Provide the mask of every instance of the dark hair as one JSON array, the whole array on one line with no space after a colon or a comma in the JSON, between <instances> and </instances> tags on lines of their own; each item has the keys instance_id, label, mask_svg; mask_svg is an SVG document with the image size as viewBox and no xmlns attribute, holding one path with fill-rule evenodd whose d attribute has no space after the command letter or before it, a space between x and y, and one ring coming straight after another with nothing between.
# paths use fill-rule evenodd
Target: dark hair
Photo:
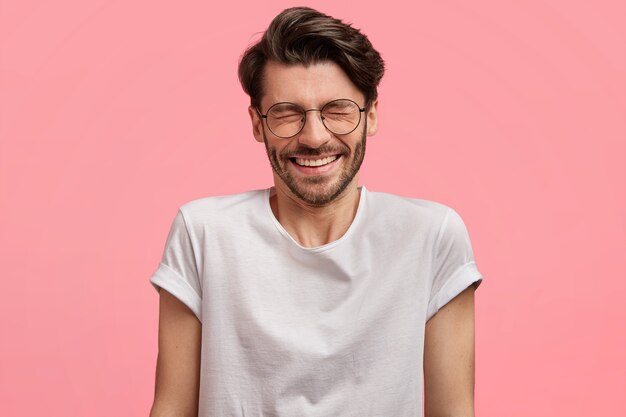
<instances>
[{"instance_id":1,"label":"dark hair","mask_svg":"<svg viewBox=\"0 0 626 417\"><path fill-rule=\"evenodd\" d=\"M348 24L308 7L295 7L286 9L274 18L260 40L246 49L239 63L238 73L240 82L244 90L250 97L252 106L259 107L261 98L264 93L262 84L265 64L270 60L285 64L302 64L306 66L323 61L333 61L343 69L351 80L365 96L366 108L378 97L377 87L384 73L384 61L365 35Z\"/></svg>"}]
</instances>

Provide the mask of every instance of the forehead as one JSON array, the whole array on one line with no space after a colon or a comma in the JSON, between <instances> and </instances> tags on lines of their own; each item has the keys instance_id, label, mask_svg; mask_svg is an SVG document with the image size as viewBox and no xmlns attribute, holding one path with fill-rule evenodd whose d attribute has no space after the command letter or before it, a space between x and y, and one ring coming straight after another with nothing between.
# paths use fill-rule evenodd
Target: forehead
<instances>
[{"instance_id":1,"label":"forehead","mask_svg":"<svg viewBox=\"0 0 626 417\"><path fill-rule=\"evenodd\" d=\"M288 65L269 60L264 69L263 89L264 94L261 100L261 105L264 109L277 102L285 101L292 102L307 107L321 106L327 102L339 98L348 98L354 100L360 105L364 105L364 95L354 84L339 65L331 61L325 61L305 66L301 64L294 64Z\"/></svg>"}]
</instances>

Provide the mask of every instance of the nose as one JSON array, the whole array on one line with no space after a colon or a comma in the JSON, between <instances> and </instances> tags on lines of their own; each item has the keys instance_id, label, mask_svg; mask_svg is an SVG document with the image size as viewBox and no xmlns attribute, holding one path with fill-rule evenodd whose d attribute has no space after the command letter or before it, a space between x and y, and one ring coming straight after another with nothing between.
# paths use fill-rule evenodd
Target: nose
<instances>
[{"instance_id":1,"label":"nose","mask_svg":"<svg viewBox=\"0 0 626 417\"><path fill-rule=\"evenodd\" d=\"M321 114L319 110L314 109L305 111L307 112L304 126L298 137L298 142L311 148L317 148L329 141L331 137L330 133L326 128L321 119Z\"/></svg>"}]
</instances>

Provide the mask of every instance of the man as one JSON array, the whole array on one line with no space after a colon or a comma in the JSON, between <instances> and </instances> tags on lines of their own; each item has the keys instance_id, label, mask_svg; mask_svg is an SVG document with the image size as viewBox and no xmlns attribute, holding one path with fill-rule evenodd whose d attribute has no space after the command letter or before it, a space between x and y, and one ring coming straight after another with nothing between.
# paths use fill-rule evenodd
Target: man
<instances>
[{"instance_id":1,"label":"man","mask_svg":"<svg viewBox=\"0 0 626 417\"><path fill-rule=\"evenodd\" d=\"M260 42L247 49L239 65L240 80L251 101L249 110L254 138L265 145L274 176L274 187L227 196L201 198L182 205L173 221L160 265L150 281L160 293L159 344L155 396L151 416L289 416L366 416L397 417L421 416L424 407L426 416L473 416L474 362L474 289L482 282L463 221L453 209L436 202L373 192L358 184L358 172L364 157L367 137L377 133L377 86L385 70L381 57L364 35L345 23L306 7L283 10L272 22Z\"/></svg>"}]
</instances>

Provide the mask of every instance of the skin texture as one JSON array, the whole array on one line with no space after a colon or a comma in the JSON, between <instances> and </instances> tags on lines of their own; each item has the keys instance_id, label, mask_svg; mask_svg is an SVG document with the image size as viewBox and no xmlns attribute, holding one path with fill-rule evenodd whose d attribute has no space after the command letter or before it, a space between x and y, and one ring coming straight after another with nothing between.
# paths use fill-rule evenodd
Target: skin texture
<instances>
[{"instance_id":1,"label":"skin texture","mask_svg":"<svg viewBox=\"0 0 626 417\"><path fill-rule=\"evenodd\" d=\"M474 356L475 351L474 300L475 286L471 285L439 310L426 324L424 354L424 371L425 417L442 417L463 416L474 417Z\"/></svg>"},{"instance_id":2,"label":"skin texture","mask_svg":"<svg viewBox=\"0 0 626 417\"><path fill-rule=\"evenodd\" d=\"M279 155L276 145L270 144L264 128L262 132L267 154L275 175L279 176L283 182L296 197L308 204L317 207L327 205L337 198L350 184L358 172L365 156L366 140L367 118L362 118L365 126L362 130L360 141L355 143L353 152L342 142L340 148L324 144L316 148L300 145L295 149L284 148ZM289 168L292 164L289 159L292 155L305 156L315 159L330 155L341 155L346 161L337 180L333 182L329 181L328 175L304 176L305 175L296 176ZM341 135L345 137L349 135Z\"/></svg>"},{"instance_id":3,"label":"skin texture","mask_svg":"<svg viewBox=\"0 0 626 417\"><path fill-rule=\"evenodd\" d=\"M192 311L184 304L164 289L160 289L159 324L159 334L158 339L159 349L156 372L155 399L149 417L197 417L198 410L200 367L201 323Z\"/></svg>"}]
</instances>

